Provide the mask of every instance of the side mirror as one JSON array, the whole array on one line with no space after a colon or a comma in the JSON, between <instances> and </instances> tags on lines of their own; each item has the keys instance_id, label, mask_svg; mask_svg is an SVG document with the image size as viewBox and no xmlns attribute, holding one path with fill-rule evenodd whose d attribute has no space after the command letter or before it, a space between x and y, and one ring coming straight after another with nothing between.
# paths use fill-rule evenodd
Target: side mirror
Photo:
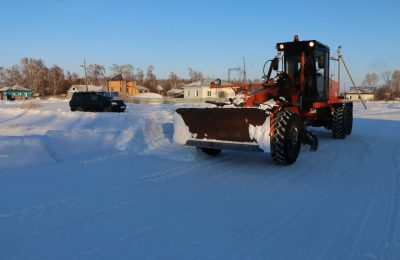
<instances>
[{"instance_id":1,"label":"side mirror","mask_svg":"<svg viewBox=\"0 0 400 260\"><path fill-rule=\"evenodd\" d=\"M276 71L280 70L279 69L279 58L275 57L272 61L272 65L271 65L273 70Z\"/></svg>"}]
</instances>

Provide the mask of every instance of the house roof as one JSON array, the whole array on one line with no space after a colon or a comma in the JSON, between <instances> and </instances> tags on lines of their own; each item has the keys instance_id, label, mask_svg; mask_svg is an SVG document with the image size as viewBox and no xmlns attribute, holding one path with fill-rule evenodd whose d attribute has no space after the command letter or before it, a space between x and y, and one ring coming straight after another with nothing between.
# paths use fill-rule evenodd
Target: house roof
<instances>
[{"instance_id":1,"label":"house roof","mask_svg":"<svg viewBox=\"0 0 400 260\"><path fill-rule=\"evenodd\" d=\"M112 77L108 78L108 80L113 81L125 81L129 82L134 81L136 80L128 80L124 79L123 75L122 74L118 74Z\"/></svg>"},{"instance_id":2,"label":"house roof","mask_svg":"<svg viewBox=\"0 0 400 260\"><path fill-rule=\"evenodd\" d=\"M138 85L137 84L136 89L141 90L150 90L148 88L140 85Z\"/></svg>"},{"instance_id":3,"label":"house roof","mask_svg":"<svg viewBox=\"0 0 400 260\"><path fill-rule=\"evenodd\" d=\"M375 90L376 90L375 88L365 87L358 87L358 90L360 94L375 94ZM347 94L357 94L357 90L353 87L349 89L351 90L345 93Z\"/></svg>"},{"instance_id":4,"label":"house roof","mask_svg":"<svg viewBox=\"0 0 400 260\"><path fill-rule=\"evenodd\" d=\"M31 91L30 89L17 85L15 85L11 87L4 87L0 89L0 91L16 90L17 91Z\"/></svg>"},{"instance_id":5,"label":"house roof","mask_svg":"<svg viewBox=\"0 0 400 260\"><path fill-rule=\"evenodd\" d=\"M185 88L188 87L209 87L213 81L214 83L215 81L215 79L213 78L205 78L202 80L193 82L184 86ZM222 86L227 85L232 85L226 81L222 80L221 83Z\"/></svg>"},{"instance_id":6,"label":"house roof","mask_svg":"<svg viewBox=\"0 0 400 260\"><path fill-rule=\"evenodd\" d=\"M86 91L86 85L73 85L69 88L68 92L77 92ZM101 86L88 85L88 91L106 91L107 89L105 87Z\"/></svg>"},{"instance_id":7,"label":"house roof","mask_svg":"<svg viewBox=\"0 0 400 260\"><path fill-rule=\"evenodd\" d=\"M178 94L180 94L184 92L184 90L180 89L172 89L168 91L167 92L167 93Z\"/></svg>"},{"instance_id":8,"label":"house roof","mask_svg":"<svg viewBox=\"0 0 400 260\"><path fill-rule=\"evenodd\" d=\"M118 74L116 75L109 80L113 81L123 81L124 79L122 75L123 74Z\"/></svg>"}]
</instances>

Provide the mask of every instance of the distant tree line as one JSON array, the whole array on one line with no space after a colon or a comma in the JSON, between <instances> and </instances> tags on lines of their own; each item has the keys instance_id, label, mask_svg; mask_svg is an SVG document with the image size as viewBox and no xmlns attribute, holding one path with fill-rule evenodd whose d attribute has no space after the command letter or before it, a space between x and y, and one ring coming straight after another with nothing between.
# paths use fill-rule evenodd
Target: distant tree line
<instances>
[{"instance_id":1,"label":"distant tree line","mask_svg":"<svg viewBox=\"0 0 400 260\"><path fill-rule=\"evenodd\" d=\"M105 66L98 64L88 64L86 67L86 78L78 75L77 73L66 71L57 65L47 67L42 59L22 58L19 64L8 67L4 67L0 66L0 87L19 85L30 89L35 93L45 96L65 94L72 85L85 84L107 86L110 77L121 73L125 80L135 80L137 84L147 87L153 92L159 92L158 87L161 86L165 92L170 89L179 87L190 82L204 79L203 75L200 71L196 71L188 67L188 79L180 79L175 72L171 72L167 79L157 79L152 65L148 66L145 73L141 68L136 68L130 64L122 64L124 65L113 64L110 69L112 75L106 75L106 70Z\"/></svg>"},{"instance_id":2,"label":"distant tree line","mask_svg":"<svg viewBox=\"0 0 400 260\"><path fill-rule=\"evenodd\" d=\"M385 70L380 76L376 73L366 73L361 85L368 88L375 89L375 99L380 100L389 100L400 99L400 70L389 71ZM382 79L382 81L379 80Z\"/></svg>"}]
</instances>

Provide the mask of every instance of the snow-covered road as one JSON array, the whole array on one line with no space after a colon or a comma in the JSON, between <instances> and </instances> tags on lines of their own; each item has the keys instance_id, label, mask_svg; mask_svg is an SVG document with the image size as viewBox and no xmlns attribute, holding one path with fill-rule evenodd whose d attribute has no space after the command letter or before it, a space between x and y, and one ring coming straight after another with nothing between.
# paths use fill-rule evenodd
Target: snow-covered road
<instances>
[{"instance_id":1,"label":"snow-covered road","mask_svg":"<svg viewBox=\"0 0 400 260\"><path fill-rule=\"evenodd\" d=\"M210 158L192 148L172 144L172 112L180 105L129 105L125 114L69 112L67 101L41 101L31 109L19 108L20 103L0 103L0 259L273 259L400 259L400 103L369 103L367 111L356 103L353 134L342 140L333 140L328 130L315 128L320 144L318 152L311 152L303 148L296 163L288 167L276 166L266 154L223 151L219 157Z\"/></svg>"}]
</instances>

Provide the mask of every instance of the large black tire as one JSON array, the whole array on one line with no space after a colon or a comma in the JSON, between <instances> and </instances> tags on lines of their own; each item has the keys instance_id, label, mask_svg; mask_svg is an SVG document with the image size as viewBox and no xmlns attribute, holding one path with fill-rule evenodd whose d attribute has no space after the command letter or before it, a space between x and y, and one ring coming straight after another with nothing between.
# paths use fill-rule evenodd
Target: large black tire
<instances>
[{"instance_id":1,"label":"large black tire","mask_svg":"<svg viewBox=\"0 0 400 260\"><path fill-rule=\"evenodd\" d=\"M271 156L274 163L281 165L288 165L292 164L297 160L301 145L302 129L302 125L299 116L295 113L288 111L283 110L278 112L274 115L273 124L273 132L271 138Z\"/></svg>"},{"instance_id":2,"label":"large black tire","mask_svg":"<svg viewBox=\"0 0 400 260\"><path fill-rule=\"evenodd\" d=\"M344 139L346 136L346 123L345 125L346 120L345 111L345 106L341 106L333 109L331 116L331 127L333 135L334 138L339 139Z\"/></svg>"},{"instance_id":3,"label":"large black tire","mask_svg":"<svg viewBox=\"0 0 400 260\"><path fill-rule=\"evenodd\" d=\"M353 119L353 103L349 102L351 103L346 103L345 107L344 108L344 115L345 133L346 135L350 135L352 133Z\"/></svg>"},{"instance_id":4,"label":"large black tire","mask_svg":"<svg viewBox=\"0 0 400 260\"><path fill-rule=\"evenodd\" d=\"M202 152L203 152L208 155L211 156L216 156L220 154L221 150L221 149L205 148L201 148Z\"/></svg>"}]
</instances>

